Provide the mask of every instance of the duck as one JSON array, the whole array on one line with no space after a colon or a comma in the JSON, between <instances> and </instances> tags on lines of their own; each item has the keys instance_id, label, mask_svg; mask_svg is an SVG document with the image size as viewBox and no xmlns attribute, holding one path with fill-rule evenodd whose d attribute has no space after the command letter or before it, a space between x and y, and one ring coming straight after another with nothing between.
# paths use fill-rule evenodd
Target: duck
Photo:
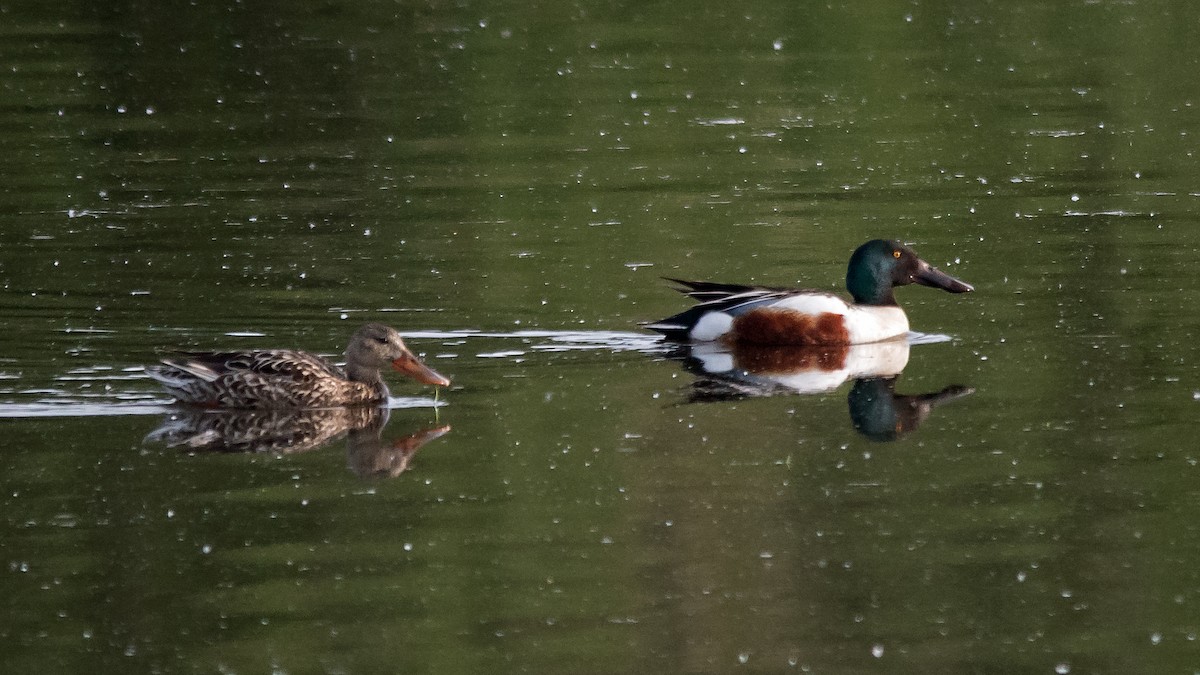
<instances>
[{"instance_id":1,"label":"duck","mask_svg":"<svg viewBox=\"0 0 1200 675\"><path fill-rule=\"evenodd\" d=\"M146 368L146 373L181 403L210 408L240 409L322 408L384 404L390 394L380 372L386 365L421 383L449 387L450 380L427 366L409 350L395 329L380 323L367 323L353 332L345 352L346 364L344 370L319 356L301 351L278 349L206 352L180 352L177 357L162 359L158 365Z\"/></svg>"},{"instance_id":2,"label":"duck","mask_svg":"<svg viewBox=\"0 0 1200 675\"><path fill-rule=\"evenodd\" d=\"M678 285L678 291L699 302L684 312L644 326L676 342L722 342L730 344L795 345L851 345L877 342L904 337L909 331L909 321L894 296L894 288L915 283L953 293L971 292L975 287L934 267L920 258L911 248L895 240L875 239L862 244L850 255L845 284L854 301L817 290L693 281L669 277L665 279Z\"/></svg>"}]
</instances>

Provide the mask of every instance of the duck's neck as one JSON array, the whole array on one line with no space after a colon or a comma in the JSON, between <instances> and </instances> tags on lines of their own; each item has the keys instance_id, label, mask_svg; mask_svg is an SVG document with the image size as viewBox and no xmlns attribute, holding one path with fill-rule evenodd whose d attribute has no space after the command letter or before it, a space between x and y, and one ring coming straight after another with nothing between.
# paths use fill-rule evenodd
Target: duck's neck
<instances>
[{"instance_id":1,"label":"duck's neck","mask_svg":"<svg viewBox=\"0 0 1200 675\"><path fill-rule=\"evenodd\" d=\"M899 305L895 298L893 289L890 286L886 291L868 299L866 302L860 303L875 306L892 307Z\"/></svg>"},{"instance_id":2,"label":"duck's neck","mask_svg":"<svg viewBox=\"0 0 1200 675\"><path fill-rule=\"evenodd\" d=\"M881 306L893 306L897 305L894 295L894 285L887 281L891 276L877 266L855 264L853 260L847 271L846 287L854 299L855 304Z\"/></svg>"},{"instance_id":3,"label":"duck's neck","mask_svg":"<svg viewBox=\"0 0 1200 675\"><path fill-rule=\"evenodd\" d=\"M895 298L893 288L889 286L886 290L874 289L871 293L856 292L856 288L849 288L856 304L872 306L899 306Z\"/></svg>"},{"instance_id":4,"label":"duck's neck","mask_svg":"<svg viewBox=\"0 0 1200 675\"><path fill-rule=\"evenodd\" d=\"M367 385L380 394L380 398L386 398L388 394L388 390L382 378L378 368L372 368L351 362L348 362L345 368L346 373L349 380Z\"/></svg>"}]
</instances>

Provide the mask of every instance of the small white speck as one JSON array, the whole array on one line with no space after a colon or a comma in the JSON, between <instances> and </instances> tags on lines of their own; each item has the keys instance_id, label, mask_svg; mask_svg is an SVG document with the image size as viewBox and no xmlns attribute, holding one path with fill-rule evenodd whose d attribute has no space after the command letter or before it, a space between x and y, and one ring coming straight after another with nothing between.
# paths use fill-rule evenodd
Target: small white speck
<instances>
[{"instance_id":1,"label":"small white speck","mask_svg":"<svg viewBox=\"0 0 1200 675\"><path fill-rule=\"evenodd\" d=\"M871 649L871 654L876 658L881 658L884 654L885 650L883 644L878 644L873 645Z\"/></svg>"}]
</instances>

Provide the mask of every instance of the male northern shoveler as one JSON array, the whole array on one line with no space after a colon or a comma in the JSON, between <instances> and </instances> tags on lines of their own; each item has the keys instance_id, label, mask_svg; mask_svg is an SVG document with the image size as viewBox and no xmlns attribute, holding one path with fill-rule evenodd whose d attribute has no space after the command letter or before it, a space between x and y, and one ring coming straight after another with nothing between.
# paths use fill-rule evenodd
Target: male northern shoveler
<instances>
[{"instance_id":1,"label":"male northern shoveler","mask_svg":"<svg viewBox=\"0 0 1200 675\"><path fill-rule=\"evenodd\" d=\"M687 281L668 278L682 286L681 292L699 301L694 307L646 327L664 334L671 340L703 342L718 340L735 343L811 345L859 344L881 341L905 335L910 330L907 317L895 300L894 287L915 283L957 293L972 291L973 287L929 265L906 246L892 240L872 240L857 248L849 260L846 283L854 303L821 291Z\"/></svg>"},{"instance_id":2,"label":"male northern shoveler","mask_svg":"<svg viewBox=\"0 0 1200 675\"><path fill-rule=\"evenodd\" d=\"M164 359L160 365L147 368L146 372L181 402L209 407L246 409L334 407L383 403L387 400L388 390L380 374L380 369L390 364L396 370L422 383L448 387L450 381L424 364L406 347L397 331L380 323L367 323L353 334L345 353L347 362L344 370L318 356L304 352L287 350L254 350L223 352L182 352L178 358Z\"/></svg>"}]
</instances>

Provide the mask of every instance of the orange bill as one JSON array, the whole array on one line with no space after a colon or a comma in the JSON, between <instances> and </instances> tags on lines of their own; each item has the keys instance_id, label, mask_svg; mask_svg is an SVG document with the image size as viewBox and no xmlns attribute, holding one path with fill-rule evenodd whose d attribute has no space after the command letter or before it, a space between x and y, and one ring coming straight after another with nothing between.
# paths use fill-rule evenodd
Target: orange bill
<instances>
[{"instance_id":1,"label":"orange bill","mask_svg":"<svg viewBox=\"0 0 1200 675\"><path fill-rule=\"evenodd\" d=\"M422 383L440 386L450 386L450 380L427 366L413 354L409 353L392 361L392 365L394 369Z\"/></svg>"}]
</instances>

